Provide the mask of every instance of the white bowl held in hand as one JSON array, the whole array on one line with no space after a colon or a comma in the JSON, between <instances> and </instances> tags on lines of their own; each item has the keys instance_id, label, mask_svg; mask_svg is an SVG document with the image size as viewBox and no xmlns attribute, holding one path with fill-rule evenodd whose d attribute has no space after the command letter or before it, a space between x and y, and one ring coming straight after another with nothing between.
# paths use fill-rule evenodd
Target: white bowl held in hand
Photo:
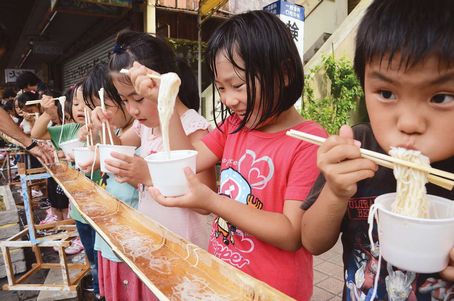
<instances>
[{"instance_id":1,"label":"white bowl held in hand","mask_svg":"<svg viewBox=\"0 0 454 301\"><path fill-rule=\"evenodd\" d=\"M191 150L175 150L170 152L170 158L168 152L160 152L149 155L145 159L147 162L154 187L158 188L161 193L165 196L177 196L184 195L188 190L187 181L183 170L187 167L191 168L194 173L196 170L196 163L197 151Z\"/></svg>"},{"instance_id":2,"label":"white bowl held in hand","mask_svg":"<svg viewBox=\"0 0 454 301\"><path fill-rule=\"evenodd\" d=\"M135 146L119 145L101 144L97 146L99 147L100 165L101 172L109 173L105 165L105 160L118 160L112 157L110 153L115 152L130 156L134 156L136 147Z\"/></svg>"}]
</instances>

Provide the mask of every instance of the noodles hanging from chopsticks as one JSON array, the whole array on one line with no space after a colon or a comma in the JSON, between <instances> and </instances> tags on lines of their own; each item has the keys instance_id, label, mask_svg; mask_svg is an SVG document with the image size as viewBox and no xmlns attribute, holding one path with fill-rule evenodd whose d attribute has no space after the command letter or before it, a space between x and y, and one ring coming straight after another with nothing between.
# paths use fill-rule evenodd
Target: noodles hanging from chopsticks
<instances>
[{"instance_id":1,"label":"noodles hanging from chopsticks","mask_svg":"<svg viewBox=\"0 0 454 301\"><path fill-rule=\"evenodd\" d=\"M391 209L395 213L410 217L427 218L429 217L429 206L425 184L428 182L428 173L400 165L394 165L394 175L397 181L396 199L392 205ZM430 167L430 162L428 157L424 156L421 152L413 150L409 150L402 148L396 148L392 147L390 153L391 156L397 158L410 161L422 166Z\"/></svg>"}]
</instances>

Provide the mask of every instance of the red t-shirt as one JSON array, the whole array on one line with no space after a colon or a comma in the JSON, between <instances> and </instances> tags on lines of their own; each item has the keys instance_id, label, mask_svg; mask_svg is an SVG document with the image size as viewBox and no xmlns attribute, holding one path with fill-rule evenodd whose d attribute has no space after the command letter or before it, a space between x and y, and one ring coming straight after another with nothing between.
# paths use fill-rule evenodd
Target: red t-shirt
<instances>
[{"instance_id":1,"label":"red t-shirt","mask_svg":"<svg viewBox=\"0 0 454 301\"><path fill-rule=\"evenodd\" d=\"M230 134L236 127L239 121L237 117L232 115L221 126L222 131L216 129L203 138L203 142L218 158L222 159L221 164L220 194L226 195L239 202L253 206L259 210L283 213L285 200L304 201L319 173L316 163L317 146L286 136L286 130L275 133L266 133L255 130L251 131L244 129L234 134ZM257 278L298 300L309 300L312 293L313 278L312 257L308 251L302 248L295 252L286 251L273 246L260 240L238 228L218 216L213 223L209 244L209 252L228 263ZM326 137L326 133L322 127L313 121L306 121L292 128L319 136Z\"/></svg>"}]
</instances>

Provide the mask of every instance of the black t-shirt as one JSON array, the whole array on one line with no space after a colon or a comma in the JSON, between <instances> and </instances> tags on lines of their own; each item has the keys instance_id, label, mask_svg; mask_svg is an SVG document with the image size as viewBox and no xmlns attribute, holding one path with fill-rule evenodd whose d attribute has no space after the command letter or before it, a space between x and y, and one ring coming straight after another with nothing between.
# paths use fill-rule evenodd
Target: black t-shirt
<instances>
[{"instance_id":1,"label":"black t-shirt","mask_svg":"<svg viewBox=\"0 0 454 301\"><path fill-rule=\"evenodd\" d=\"M348 201L348 207L341 226L343 250L344 274L344 291L343 300L370 300L373 288L373 283L377 269L378 259L378 248L372 253L368 236L368 224L367 220L370 208L377 196L396 191L396 182L392 170L380 166L374 177L358 182L357 193ZM454 300L454 283L449 283L441 279L438 273L434 274L419 274L403 271L398 272L397 268L392 266L382 259L380 278L378 283L377 300L392 300L387 294L385 278L389 276L401 282L402 288L408 295L401 300L425 300L429 301L436 300ZM372 132L370 124L360 124L353 127L355 139L361 141L361 147L377 152L385 153L378 144ZM314 203L323 188L325 181L324 176L320 175L302 206L305 211ZM446 190L428 182L426 186L428 194L436 195L454 200L454 192ZM432 167L450 172L454 172L454 156L449 159L432 164ZM377 241L377 226L374 225L373 241ZM389 275L390 271L394 275Z\"/></svg>"}]
</instances>

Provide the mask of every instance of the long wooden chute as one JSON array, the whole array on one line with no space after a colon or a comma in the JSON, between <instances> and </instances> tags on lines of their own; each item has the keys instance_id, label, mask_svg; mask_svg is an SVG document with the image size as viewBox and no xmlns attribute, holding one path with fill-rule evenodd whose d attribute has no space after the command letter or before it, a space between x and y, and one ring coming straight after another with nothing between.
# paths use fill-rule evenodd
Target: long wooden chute
<instances>
[{"instance_id":1,"label":"long wooden chute","mask_svg":"<svg viewBox=\"0 0 454 301\"><path fill-rule=\"evenodd\" d=\"M85 218L112 248L117 255L130 266L137 275L160 300L294 300L266 284L231 266L167 229L147 216L116 199L103 189L75 170L62 163L50 166L46 166L49 172L62 188L70 200L72 205L78 209Z\"/></svg>"}]
</instances>

